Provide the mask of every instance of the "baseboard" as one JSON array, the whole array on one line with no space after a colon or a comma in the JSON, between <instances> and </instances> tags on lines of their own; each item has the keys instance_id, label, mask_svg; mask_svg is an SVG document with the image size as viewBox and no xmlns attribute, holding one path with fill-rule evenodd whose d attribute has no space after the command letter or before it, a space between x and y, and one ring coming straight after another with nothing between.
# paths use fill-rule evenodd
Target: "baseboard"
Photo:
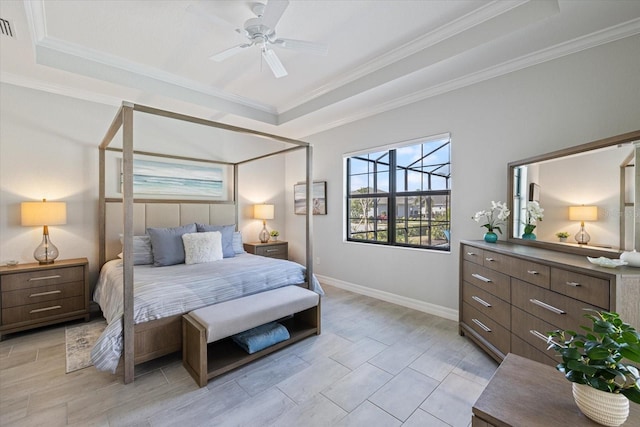
<instances>
[{"instance_id":1,"label":"baseboard","mask_svg":"<svg viewBox=\"0 0 640 427\"><path fill-rule=\"evenodd\" d=\"M386 292L347 282L326 276L316 274L317 279L322 283L359 294L364 295L381 300L444 318L451 320L458 321L459 317L458 310L451 309L446 307L440 306Z\"/></svg>"}]
</instances>

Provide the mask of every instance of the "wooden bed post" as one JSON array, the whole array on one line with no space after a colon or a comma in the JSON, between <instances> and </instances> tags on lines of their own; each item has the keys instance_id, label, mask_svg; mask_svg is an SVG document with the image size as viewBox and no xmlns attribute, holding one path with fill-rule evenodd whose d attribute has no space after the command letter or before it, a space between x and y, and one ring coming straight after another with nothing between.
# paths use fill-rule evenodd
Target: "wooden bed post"
<instances>
[{"instance_id":1,"label":"wooden bed post","mask_svg":"<svg viewBox=\"0 0 640 427\"><path fill-rule=\"evenodd\" d=\"M307 282L310 289L311 286L314 268L313 267L313 148L310 144L306 146L306 209L307 213L306 218L306 256Z\"/></svg>"},{"instance_id":2,"label":"wooden bed post","mask_svg":"<svg viewBox=\"0 0 640 427\"><path fill-rule=\"evenodd\" d=\"M134 303L133 286L134 281L133 262L133 139L133 104L123 103L122 114L123 128L123 214L124 218L123 239L123 304L124 310L123 323L124 384L132 383L134 377L134 347L135 339L134 334L133 307Z\"/></svg>"}]
</instances>

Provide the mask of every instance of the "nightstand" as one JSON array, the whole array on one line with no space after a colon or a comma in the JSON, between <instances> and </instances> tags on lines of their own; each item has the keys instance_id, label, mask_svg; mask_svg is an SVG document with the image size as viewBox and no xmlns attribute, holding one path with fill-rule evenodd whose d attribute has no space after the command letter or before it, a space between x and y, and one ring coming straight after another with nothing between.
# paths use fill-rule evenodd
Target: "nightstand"
<instances>
[{"instance_id":1,"label":"nightstand","mask_svg":"<svg viewBox=\"0 0 640 427\"><path fill-rule=\"evenodd\" d=\"M280 259L288 260L288 242L282 241L274 241L276 242L259 243L261 242L247 243L244 244L244 250L251 254Z\"/></svg>"},{"instance_id":2,"label":"nightstand","mask_svg":"<svg viewBox=\"0 0 640 427\"><path fill-rule=\"evenodd\" d=\"M89 321L89 297L88 260L84 258L57 261L53 264L43 265L36 263L23 264L11 267L5 266L0 267L0 339L6 334L80 318Z\"/></svg>"}]
</instances>

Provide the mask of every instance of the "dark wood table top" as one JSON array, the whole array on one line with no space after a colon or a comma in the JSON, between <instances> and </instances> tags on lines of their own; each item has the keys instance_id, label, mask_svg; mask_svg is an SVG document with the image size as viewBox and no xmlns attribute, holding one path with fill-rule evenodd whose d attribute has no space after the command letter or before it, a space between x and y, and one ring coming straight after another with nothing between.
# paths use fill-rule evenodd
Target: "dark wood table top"
<instances>
[{"instance_id":1,"label":"dark wood table top","mask_svg":"<svg viewBox=\"0 0 640 427\"><path fill-rule=\"evenodd\" d=\"M600 426L598 424L585 417L576 406L572 394L572 383L565 379L562 373L552 367L509 353L501 364L471 410L475 416L498 427L519 426L533 427L538 426L548 427L553 426ZM640 426L640 405L630 401L630 414L623 426Z\"/></svg>"}]
</instances>

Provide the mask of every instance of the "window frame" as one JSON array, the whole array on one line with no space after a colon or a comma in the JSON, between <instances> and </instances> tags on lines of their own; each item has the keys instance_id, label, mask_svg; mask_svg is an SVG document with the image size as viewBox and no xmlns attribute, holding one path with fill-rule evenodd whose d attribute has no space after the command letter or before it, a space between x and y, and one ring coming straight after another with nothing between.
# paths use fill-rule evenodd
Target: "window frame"
<instances>
[{"instance_id":1,"label":"window frame","mask_svg":"<svg viewBox=\"0 0 640 427\"><path fill-rule=\"evenodd\" d=\"M451 137L450 133L445 133L351 153L343 154L345 191L344 200L345 229L344 240L349 242L447 252L451 251L450 233L451 229ZM408 191L399 191L397 175L400 169L405 169L405 190L409 181L407 172L411 167L446 146L448 150L448 161L440 164L440 168L448 166L448 175L439 174L446 180L446 189L423 189ZM410 220L408 198L423 197L428 201L433 197L444 197L445 218L441 220L434 220L433 210L425 217L419 214L418 223L420 244L401 242L396 230L403 220L407 225ZM426 154L421 152L420 158L409 165L398 167L397 162L398 149L426 144L442 140L443 144ZM352 220L359 217L352 216L352 201L360 199L373 199L373 207L368 209L373 211L374 215L363 215L365 228L362 232L356 233L352 232ZM358 194L351 191L352 178L359 175L367 175L367 185L372 177L372 184L362 188L372 190ZM388 176L388 191L380 192L378 188L378 163L386 165ZM373 163L373 168L364 172L352 174L351 165L352 158ZM443 231L446 240L433 241L433 227L446 227ZM378 213L379 199L386 199L386 215L381 221L382 213ZM398 217L398 201L404 204L404 217ZM386 241L378 240L379 232L386 232ZM429 232L424 236L421 232L423 226L429 228ZM354 234L364 234L366 238L354 238ZM379 158L374 160L368 157L380 153ZM435 170L418 172L431 175ZM386 221L386 227L378 228L382 221ZM378 162L383 157L389 157L387 162ZM421 240L427 236L427 245ZM363 211L369 206L367 202L363 207ZM370 229L369 221L374 221ZM415 227L404 227L408 230ZM409 231L404 235L409 237ZM423 200L419 204L423 207Z\"/></svg>"}]
</instances>

